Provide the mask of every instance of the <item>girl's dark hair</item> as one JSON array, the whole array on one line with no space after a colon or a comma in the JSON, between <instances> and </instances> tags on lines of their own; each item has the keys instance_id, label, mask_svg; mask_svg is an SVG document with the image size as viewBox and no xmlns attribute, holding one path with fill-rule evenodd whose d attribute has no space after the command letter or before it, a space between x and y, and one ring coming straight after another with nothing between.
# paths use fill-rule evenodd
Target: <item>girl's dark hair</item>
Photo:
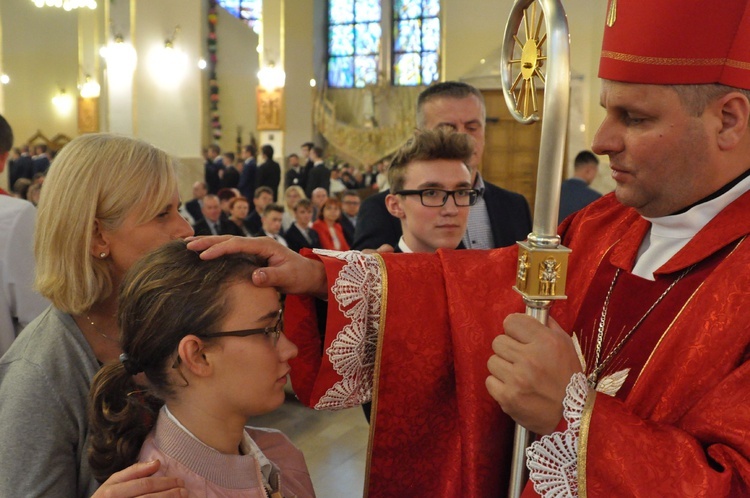
<instances>
[{"instance_id":1,"label":"girl's dark hair","mask_svg":"<svg viewBox=\"0 0 750 498\"><path fill-rule=\"evenodd\" d=\"M238 281L250 281L252 272L265 263L251 256L238 254L207 261L201 260L198 253L186 249L186 241L173 241L143 257L128 270L120 289L118 313L122 350L128 361L118 361L104 366L94 378L89 397L90 446L88 452L89 463L96 479L102 482L114 473L134 463L146 436L152 428L164 399L175 391L168 374L177 359L175 353L181 339L187 335L213 331L227 314L225 288ZM148 381L148 386L138 385L132 373L143 371Z\"/></svg>"}]
</instances>

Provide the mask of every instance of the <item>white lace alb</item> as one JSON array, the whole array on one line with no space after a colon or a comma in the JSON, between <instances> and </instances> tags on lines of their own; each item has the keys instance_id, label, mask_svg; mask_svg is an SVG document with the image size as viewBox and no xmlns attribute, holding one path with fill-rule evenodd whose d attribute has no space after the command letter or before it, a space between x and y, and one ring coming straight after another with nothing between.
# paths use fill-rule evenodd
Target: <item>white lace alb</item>
<instances>
[{"instance_id":1,"label":"white lace alb","mask_svg":"<svg viewBox=\"0 0 750 498\"><path fill-rule=\"evenodd\" d=\"M586 376L580 372L573 375L566 389L566 396L563 402L563 415L569 427L563 432L557 432L544 436L540 440L535 442L526 450L527 466L534 489L542 498L567 498L578 497L578 481L577 464L578 442L581 419L589 391Z\"/></svg>"},{"instance_id":2,"label":"white lace alb","mask_svg":"<svg viewBox=\"0 0 750 498\"><path fill-rule=\"evenodd\" d=\"M316 409L334 410L353 407L371 400L382 294L382 282L380 265L376 256L353 251L342 252L325 250L314 250L316 254L335 258L347 262L339 272L332 288L332 292L339 309L350 322L337 335L326 352L334 369L342 378L323 395L316 405Z\"/></svg>"}]
</instances>

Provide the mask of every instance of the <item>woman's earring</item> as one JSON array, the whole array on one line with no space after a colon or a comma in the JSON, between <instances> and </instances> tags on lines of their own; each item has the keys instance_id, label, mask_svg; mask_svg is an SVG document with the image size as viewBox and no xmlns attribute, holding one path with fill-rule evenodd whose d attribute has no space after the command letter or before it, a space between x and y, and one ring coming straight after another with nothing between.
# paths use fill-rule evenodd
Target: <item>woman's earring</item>
<instances>
[{"instance_id":1,"label":"woman's earring","mask_svg":"<svg viewBox=\"0 0 750 498\"><path fill-rule=\"evenodd\" d=\"M107 257L107 253L105 252L101 252L99 256L100 256L101 259L103 259Z\"/></svg>"}]
</instances>

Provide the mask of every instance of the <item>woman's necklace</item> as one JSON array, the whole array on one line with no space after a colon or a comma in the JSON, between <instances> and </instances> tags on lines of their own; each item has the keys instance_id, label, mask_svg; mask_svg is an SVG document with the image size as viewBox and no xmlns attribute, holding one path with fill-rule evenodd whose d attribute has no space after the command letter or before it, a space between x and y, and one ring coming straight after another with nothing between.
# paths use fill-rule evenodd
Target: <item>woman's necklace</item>
<instances>
[{"instance_id":1,"label":"woman's necklace","mask_svg":"<svg viewBox=\"0 0 750 498\"><path fill-rule=\"evenodd\" d=\"M119 338L116 339L111 337L100 331L91 318L86 313L85 317L92 327L95 332L101 336L108 340L119 344Z\"/></svg>"},{"instance_id":2,"label":"woman's necklace","mask_svg":"<svg viewBox=\"0 0 750 498\"><path fill-rule=\"evenodd\" d=\"M692 270L695 265L692 265L684 270L662 293L645 313L614 347L600 363L604 338L606 330L606 320L610 301L614 286L621 272L620 268L617 268L611 284L606 295L599 322L595 354L595 361L593 370L587 379L589 385L592 389L596 388L599 376L602 372L611 362L624 346L636 330L647 317L672 289L676 284Z\"/></svg>"}]
</instances>

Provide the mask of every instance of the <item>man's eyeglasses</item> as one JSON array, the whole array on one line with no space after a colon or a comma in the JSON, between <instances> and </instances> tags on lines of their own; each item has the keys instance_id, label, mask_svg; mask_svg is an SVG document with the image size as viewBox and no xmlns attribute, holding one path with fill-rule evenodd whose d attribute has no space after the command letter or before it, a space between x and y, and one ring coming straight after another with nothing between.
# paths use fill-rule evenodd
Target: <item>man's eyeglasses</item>
<instances>
[{"instance_id":1,"label":"man's eyeglasses","mask_svg":"<svg viewBox=\"0 0 750 498\"><path fill-rule=\"evenodd\" d=\"M479 191L475 189L466 189L450 190L431 188L430 189L410 190L401 190L394 193L400 195L419 195L422 205L428 207L441 207L445 205L449 196L453 197L456 206L461 207L473 206L477 201L479 197Z\"/></svg>"},{"instance_id":2,"label":"man's eyeglasses","mask_svg":"<svg viewBox=\"0 0 750 498\"><path fill-rule=\"evenodd\" d=\"M215 332L196 334L198 337L205 338L230 337L245 337L259 334L263 334L267 337L271 338L274 346L278 343L279 337L283 330L283 311L279 309L277 321L272 325L264 328L239 330L223 332Z\"/></svg>"}]
</instances>

